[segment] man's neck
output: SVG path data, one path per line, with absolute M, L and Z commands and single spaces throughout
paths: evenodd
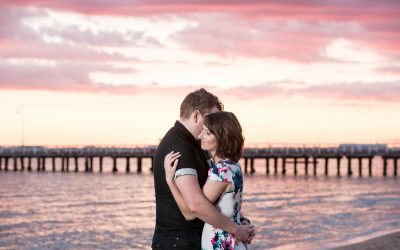
M 193 129 L 193 127 L 191 125 L 189 120 L 187 120 L 179 119 L 178 122 L 179 122 L 191 133 L 193 137 L 197 140 L 197 139 L 194 134 Z

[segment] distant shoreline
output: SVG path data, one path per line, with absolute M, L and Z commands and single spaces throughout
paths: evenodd
M 396 250 L 400 249 L 400 231 L 381 236 L 357 243 L 339 247 L 331 249 L 332 250 Z

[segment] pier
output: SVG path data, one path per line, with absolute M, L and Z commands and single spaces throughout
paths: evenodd
M 244 170 L 247 175 L 250 166 L 250 174 L 255 173 L 254 162 L 255 159 L 265 159 L 266 165 L 266 175 L 270 175 L 272 171 L 275 175 L 278 174 L 278 161 L 281 161 L 281 174 L 285 175 L 289 166 L 293 167 L 294 176 L 298 174 L 298 169 L 299 165 L 303 165 L 305 175 L 317 175 L 317 166 L 319 161 L 323 161 L 324 165 L 324 175 L 327 176 L 329 172 L 329 160 L 334 159 L 336 162 L 336 175 L 341 177 L 341 162 L 345 157 L 347 160 L 347 175 L 351 176 L 355 174 L 352 164 L 353 159 L 358 161 L 358 176 L 363 176 L 362 171 L 363 167 L 362 163 L 365 158 L 368 162 L 368 176 L 372 176 L 372 159 L 377 156 L 383 160 L 382 176 L 388 176 L 388 162 L 393 161 L 393 176 L 397 176 L 398 159 L 400 159 L 400 147 L 389 148 L 384 144 L 370 144 L 352 145 L 344 144 L 337 147 L 302 147 L 254 148 L 250 148 L 244 149 L 243 157 L 244 159 Z
M 294 175 L 298 175 L 299 168 L 303 166 L 305 175 L 317 175 L 317 168 L 320 161 L 324 163 L 324 175 L 328 175 L 331 170 L 336 171 L 336 176 L 341 176 L 341 162 L 345 157 L 347 160 L 347 175 L 351 176 L 355 174 L 362 176 L 363 165 L 362 164 L 363 160 L 368 161 L 368 176 L 372 176 L 372 159 L 377 156 L 381 158 L 383 162 L 382 176 L 386 176 L 390 175 L 397 176 L 398 159 L 400 158 L 400 147 L 388 147 L 384 144 L 370 145 L 339 145 L 339 147 L 279 147 L 257 148 L 245 148 L 242 157 L 244 161 L 244 173 L 255 174 L 254 160 L 265 160 L 265 175 L 278 174 L 286 175 L 288 169 L 292 168 Z M 153 162 L 156 150 L 156 146 L 130 148 L 110 147 L 86 147 L 64 148 L 34 147 L 28 147 L 0 147 L 0 171 L 34 171 L 32 162 L 36 161 L 36 171 L 45 171 L 50 168 L 54 173 L 56 170 L 56 160 L 61 161 L 61 172 L 79 172 L 80 170 L 86 172 L 103 172 L 103 163 L 105 158 L 112 158 L 112 172 L 116 172 L 120 171 L 117 160 L 122 158 L 125 159 L 124 169 L 127 173 L 131 172 L 131 167 L 130 158 L 136 158 L 136 173 L 142 173 L 142 160 L 147 158 L 151 160 L 151 167 Z M 393 161 L 393 170 L 390 174 L 388 167 L 389 161 Z M 334 159 L 336 163 L 334 166 L 329 166 L 329 160 Z M 351 165 L 355 159 L 358 163 L 358 169 Z M 94 169 L 93 161 L 98 161 L 98 170 Z M 78 160 L 83 158 L 83 164 Z
M 93 161 L 98 160 L 98 172 L 103 172 L 103 166 L 104 158 L 108 157 L 112 159 L 112 172 L 118 172 L 117 159 L 126 159 L 125 172 L 129 173 L 131 170 L 130 159 L 135 157 L 137 161 L 136 168 L 137 173 L 142 173 L 142 159 L 149 158 L 153 162 L 156 147 L 126 148 L 114 148 L 92 147 L 70 148 L 58 148 L 36 147 L 0 147 L 0 171 L 24 171 L 25 169 L 28 171 L 32 171 L 32 162 L 36 161 L 37 171 L 46 171 L 48 161 L 45 159 L 51 159 L 50 169 L 54 172 L 56 171 L 56 161 L 57 159 L 61 160 L 61 172 L 79 172 L 79 169 L 83 169 L 86 172 L 91 172 L 95 171 Z M 79 159 L 84 158 L 84 164 L 79 165 Z

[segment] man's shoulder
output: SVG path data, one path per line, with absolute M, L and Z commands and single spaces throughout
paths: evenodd
M 160 143 L 158 147 L 158 148 L 172 150 L 176 151 L 180 150 L 183 151 L 192 150 L 193 148 L 193 146 L 187 141 L 183 138 L 178 135 L 174 134 L 172 134 L 170 135 L 163 138 L 163 139 Z

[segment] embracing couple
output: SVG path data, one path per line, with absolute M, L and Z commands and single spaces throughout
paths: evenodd
M 243 174 L 238 162 L 241 156 L 244 142 L 241 126 L 233 113 L 223 111 L 223 105 L 216 96 L 203 89 L 199 89 L 188 94 L 183 101 L 180 108 L 180 118 L 166 134 L 157 148 L 153 165 L 156 202 L 156 224 L 152 244 L 152 249 L 183 249 L 187 250 L 212 249 L 230 249 L 240 250 L 249 249 L 249 245 L 255 234 L 254 226 L 240 212 L 242 202 L 243 182 Z

